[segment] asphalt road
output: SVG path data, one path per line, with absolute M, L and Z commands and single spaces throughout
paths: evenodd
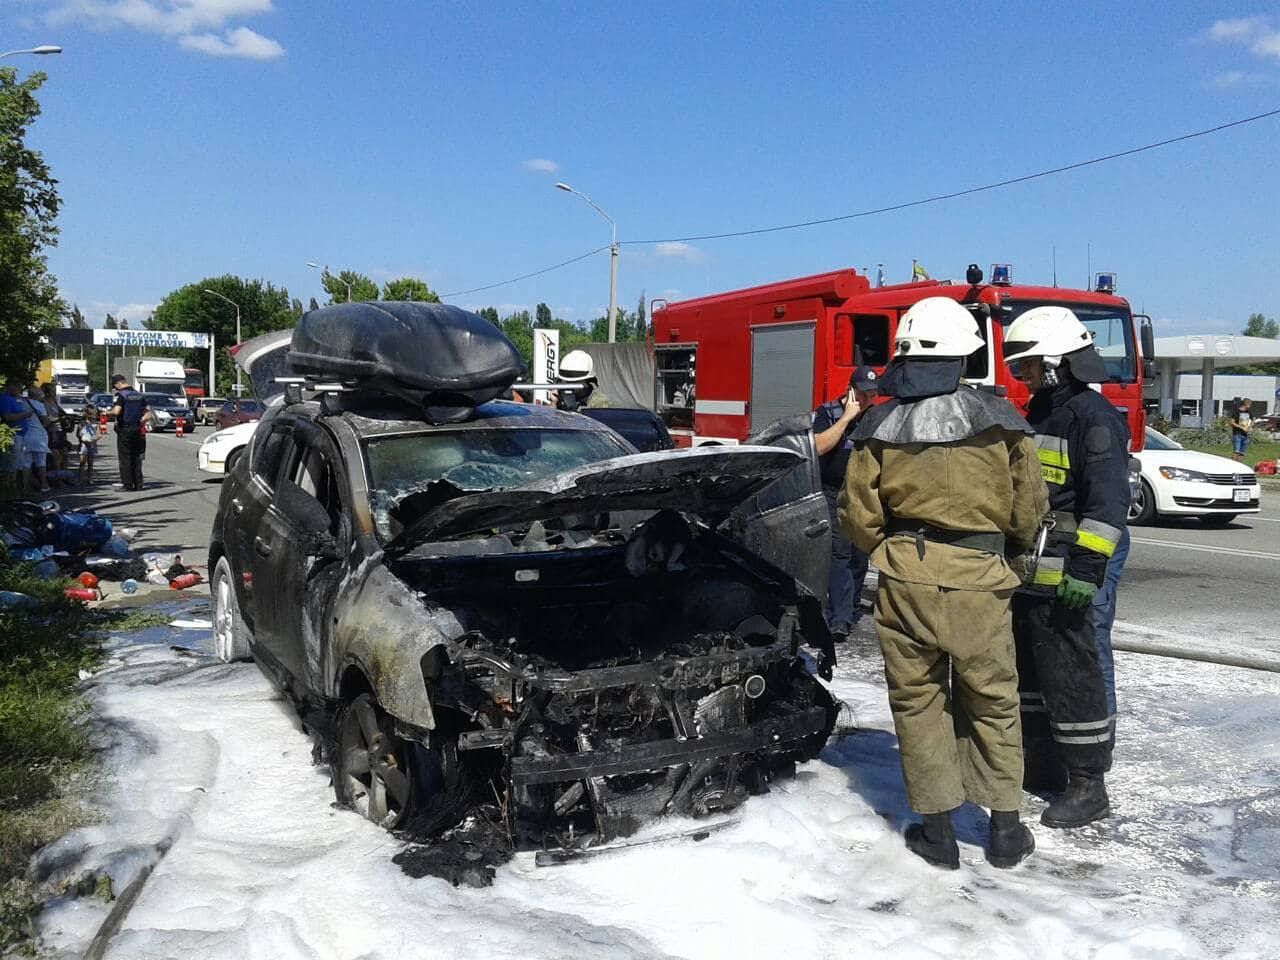
M 49 495 L 65 508 L 89 507 L 108 517 L 116 528 L 136 528 L 139 534 L 133 545 L 138 552 L 181 552 L 188 563 L 203 564 L 222 481 L 196 470 L 196 454 L 199 445 L 213 429 L 208 427 L 178 439 L 172 432 L 149 435 L 144 466 L 144 489 L 139 492 L 126 492 L 111 485 L 120 480 L 115 435 L 108 424 L 108 432 L 99 443 L 100 455 L 95 468 L 95 484 L 88 491 L 60 490 Z
M 1116 633 L 1232 650 L 1262 649 L 1280 654 L 1280 487 L 1264 489 L 1262 514 L 1240 518 L 1227 528 L 1211 529 L 1194 520 L 1165 521 L 1155 526 L 1131 527 L 1132 549 L 1121 584 Z M 91 506 L 104 512 L 118 526 L 138 528 L 140 534 L 135 546 L 141 551 L 187 552 L 187 562 L 202 563 L 222 481 L 196 471 L 196 450 L 211 428 L 179 438 L 170 433 L 150 435 L 144 469 L 146 488 L 138 494 L 110 487 L 118 478 L 114 434 L 107 433 L 98 467 L 99 482 L 89 494 L 54 494 L 66 506 Z
M 1280 654 L 1280 488 L 1264 489 L 1262 513 L 1240 517 L 1227 528 L 1211 529 L 1194 520 L 1164 521 L 1157 525 L 1130 528 L 1132 545 L 1121 583 L 1117 612 L 1117 630 L 1163 639 L 1178 638 L 1212 648 L 1262 649 Z

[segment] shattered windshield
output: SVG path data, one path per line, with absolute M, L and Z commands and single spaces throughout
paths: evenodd
M 407 523 L 402 505 L 412 496 L 415 500 L 414 515 L 422 515 L 426 500 L 441 502 L 459 494 L 515 487 L 579 466 L 631 453 L 612 435 L 603 431 L 536 429 L 468 429 L 455 431 L 436 431 L 371 439 L 365 445 L 372 514 L 379 536 L 386 542 L 399 534 Z

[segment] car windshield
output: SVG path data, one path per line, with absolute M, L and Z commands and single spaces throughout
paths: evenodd
M 76 373 L 61 373 L 57 378 L 59 383 L 64 386 L 68 386 L 87 387 L 89 383 L 88 375 Z
M 1071 310 L 1090 331 L 1094 338 L 1094 345 L 1105 363 L 1110 382 L 1136 382 L 1135 350 L 1132 317 L 1127 307 L 1077 302 L 1050 303 L 1046 302 L 1005 300 L 1002 322 L 1010 323 L 1032 307 L 1048 305 L 1062 306 Z
M 175 396 L 162 393 L 151 393 L 149 392 L 143 395 L 149 406 L 172 407 L 185 406 L 185 402 L 180 398 Z
M 1153 450 L 1159 450 L 1166 451 L 1183 449 L 1180 445 L 1166 436 L 1148 427 L 1145 432 L 1145 448 Z
M 445 481 L 461 491 L 472 492 L 508 488 L 532 482 L 578 466 L 632 453 L 611 434 L 604 431 L 543 429 L 468 429 L 453 431 L 435 431 L 369 439 L 365 447 L 372 513 L 379 536 L 386 542 L 399 534 L 405 525 L 398 508 L 409 497 L 424 492 L 436 481 Z
M 170 398 L 175 397 L 185 397 L 182 383 L 173 382 L 175 383 L 148 383 L 146 393 L 149 398 L 156 395 L 163 395 Z

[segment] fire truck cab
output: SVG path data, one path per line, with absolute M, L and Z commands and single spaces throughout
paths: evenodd
M 930 280 L 873 288 L 866 277 L 847 269 L 679 302 L 653 304 L 655 406 L 678 446 L 740 442 L 753 431 L 782 416 L 811 411 L 823 402 L 841 395 L 854 365 L 861 362 L 881 371 L 891 358 L 899 318 L 916 302 L 930 296 L 952 297 L 974 313 L 985 344 L 966 361 L 965 378 L 973 385 L 1008 398 L 1021 410 L 1029 399 L 1025 385 L 1013 378 L 1003 360 L 1003 332 L 1014 319 L 1033 306 L 1051 304 L 1069 307 L 1091 331 L 1110 375 L 1099 391 L 1127 417 L 1133 450 L 1141 449 L 1145 424 L 1141 384 L 1153 374 L 1154 340 L 1149 318 L 1133 316 L 1126 300 L 1114 294 L 1114 274 L 1099 274 L 1094 291 L 1013 285 L 1011 267 L 1001 263 L 992 267 L 992 282 L 984 282 L 980 268 L 970 264 L 964 283 Z

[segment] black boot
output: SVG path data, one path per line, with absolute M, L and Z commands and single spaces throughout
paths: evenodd
M 993 810 L 991 814 L 989 847 L 987 853 L 988 862 L 999 868 L 1011 868 L 1029 856 L 1035 849 L 1034 837 L 1030 829 L 1021 823 L 1018 811 L 997 811 Z
M 1067 769 L 1058 758 L 1052 741 L 1046 738 L 1025 738 L 1024 743 L 1024 765 L 1023 790 L 1037 795 L 1056 794 L 1062 793 L 1066 789 L 1068 782 Z
M 1109 801 L 1102 774 L 1088 776 L 1072 773 L 1065 792 L 1043 812 L 1040 823 L 1051 828 L 1069 828 L 1078 827 L 1108 817 L 1110 813 Z
M 905 842 L 908 849 L 932 865 L 954 870 L 959 868 L 959 854 L 950 812 L 935 814 L 925 814 L 923 823 L 909 825 L 904 835 Z

